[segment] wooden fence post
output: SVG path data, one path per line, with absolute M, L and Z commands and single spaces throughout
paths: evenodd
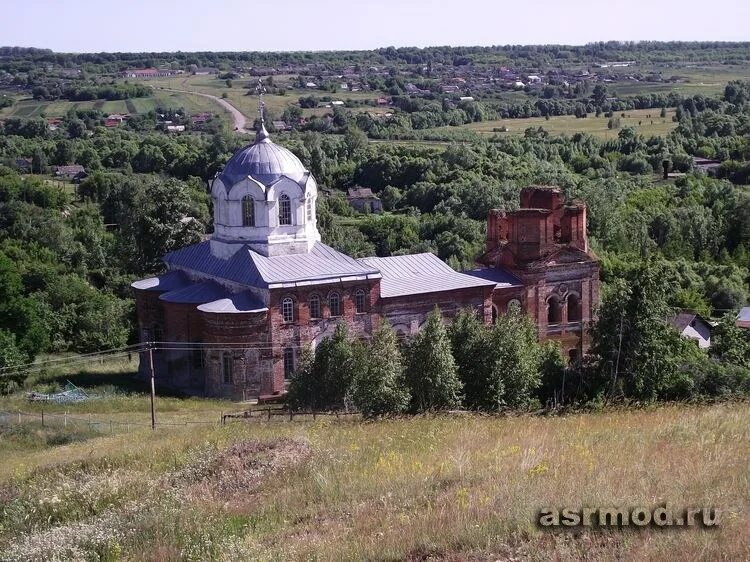
M 44 416 L 44 411 L 42 407 L 41 412 L 41 424 L 43 428 L 45 427 Z

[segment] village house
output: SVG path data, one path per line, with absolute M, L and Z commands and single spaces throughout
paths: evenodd
M 699 157 L 692 157 L 693 168 L 697 171 L 703 172 L 707 174 L 712 176 L 716 176 L 721 166 L 721 162 L 717 160 L 707 158 Z
M 694 340 L 701 349 L 706 349 L 710 347 L 711 343 L 711 334 L 712 326 L 707 320 L 697 313 L 690 311 L 684 311 L 670 319 L 670 323 L 675 327 L 682 337 Z
M 153 354 L 157 382 L 190 393 L 235 398 L 268 398 L 282 396 L 305 348 L 313 349 L 343 321 L 355 337 L 367 339 L 380 322 L 389 322 L 401 338 L 416 335 L 436 305 L 448 321 L 462 309 L 472 309 L 488 325 L 510 311 L 526 313 L 536 325 L 538 338 L 559 340 L 569 360 L 577 360 L 589 345 L 587 329 L 599 298 L 599 263 L 588 247 L 586 232 L 586 205 L 581 201 L 566 202 L 559 188 L 535 185 L 522 191 L 519 211 L 492 210 L 488 216 L 487 244 L 480 268 L 464 273 L 455 271 L 432 253 L 355 259 L 322 243 L 316 220 L 317 182 L 294 154 L 271 141 L 261 116 L 254 143 L 237 151 L 211 183 L 214 214 L 214 233 L 205 241 L 175 250 L 164 256 L 165 274 L 133 282 L 141 342 L 162 342 Z M 145 377 L 149 363 L 146 352 L 140 365 Z
M 348 194 L 347 199 L 351 207 L 360 212 L 367 213 L 382 213 L 382 203 L 379 197 L 374 194 L 370 188 L 358 187 L 348 189 Z
M 736 325 L 741 328 L 750 329 L 750 307 L 743 307 L 740 311 L 737 317 Z
M 15 167 L 18 171 L 26 173 L 30 173 L 32 169 L 32 158 L 16 158 L 14 162 Z
M 54 171 L 55 177 L 79 182 L 89 176 L 82 165 L 63 165 L 61 166 L 55 166 Z
M 145 69 L 129 69 L 121 72 L 121 75 L 126 78 L 147 78 L 166 77 L 175 75 L 176 71 L 169 69 L 143 68 Z

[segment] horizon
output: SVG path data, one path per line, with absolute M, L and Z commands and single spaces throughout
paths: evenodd
M 483 49 L 525 47 L 570 47 L 577 48 L 604 43 L 638 44 L 647 43 L 664 43 L 701 44 L 705 43 L 728 44 L 750 44 L 750 40 L 719 40 L 705 39 L 697 40 L 675 39 L 668 40 L 648 39 L 635 40 L 623 39 L 613 40 L 592 41 L 584 43 L 534 43 L 480 44 L 439 44 L 419 46 L 413 45 L 385 45 L 369 48 L 347 49 L 302 49 L 286 50 L 282 49 L 268 50 L 172 50 L 160 51 L 156 50 L 106 51 L 62 51 L 34 45 L 22 45 L 0 44 L 0 48 L 46 50 L 56 54 L 71 55 L 85 54 L 89 55 L 102 54 L 154 54 L 181 53 L 185 54 L 204 53 L 282 53 L 288 54 L 303 53 L 355 53 L 372 52 L 388 48 L 425 50 L 445 48 L 456 49 L 464 48 L 469 49 L 479 48 Z
M 4 9 L 6 26 L 1 26 L 4 44 L 17 47 L 47 49 L 60 53 L 259 52 L 307 52 L 368 51 L 380 48 L 482 47 L 547 45 L 578 46 L 607 41 L 636 42 L 747 42 L 748 38 L 741 25 L 727 26 L 718 18 L 698 18 L 694 14 L 706 12 L 699 4 L 668 0 L 655 5 L 647 0 L 635 0 L 624 10 L 613 5 L 602 6 L 590 0 L 572 0 L 564 4 L 548 0 L 539 0 L 522 5 L 480 0 L 462 10 L 453 2 L 418 0 L 367 0 L 344 12 L 333 0 L 323 0 L 313 5 L 296 0 L 288 0 L 282 5 L 264 0 L 251 5 L 240 0 L 219 0 L 209 5 L 197 0 L 150 2 L 146 0 L 132 0 L 126 13 L 108 5 L 94 9 L 84 0 L 71 0 L 65 4 L 43 0 L 14 1 Z M 740 22 L 750 16 L 750 4 L 737 0 L 716 0 L 710 9 L 714 14 L 731 13 L 733 21 Z M 279 12 L 295 14 L 290 20 L 279 21 Z M 130 14 L 147 14 L 137 19 Z

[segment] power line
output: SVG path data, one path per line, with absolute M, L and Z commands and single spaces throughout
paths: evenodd
M 2 367 L 0 367 L 0 374 L 8 370 L 14 370 L 18 368 L 44 365 L 46 366 L 52 363 L 58 363 L 90 357 L 94 359 L 107 354 L 116 352 L 127 351 L 133 352 L 145 345 L 146 344 L 134 344 L 132 345 L 87 353 L 55 358 L 18 365 Z
M 29 374 L 41 371 L 49 367 L 49 365 L 33 365 L 28 367 L 18 368 L 15 370 L 0 373 L 0 378 L 5 377 L 10 377 Z M 97 360 L 100 357 L 87 357 L 82 359 L 59 365 L 59 367 L 67 367 L 81 365 Z M 104 356 L 100 358 L 116 358 L 129 356 L 133 353 L 128 351 Z

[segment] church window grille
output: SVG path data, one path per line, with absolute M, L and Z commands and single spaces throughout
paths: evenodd
M 254 201 L 251 195 L 247 195 L 242 198 L 242 218 L 244 227 L 255 227 L 255 216 Z
M 294 321 L 294 303 L 292 298 L 288 297 L 282 300 L 281 306 L 282 318 L 284 323 L 290 323 Z
M 337 316 L 341 316 L 341 303 L 340 294 L 334 292 L 329 295 L 329 308 L 331 317 Z
M 292 221 L 291 202 L 289 196 L 283 193 L 279 199 L 279 225 L 292 225 Z

